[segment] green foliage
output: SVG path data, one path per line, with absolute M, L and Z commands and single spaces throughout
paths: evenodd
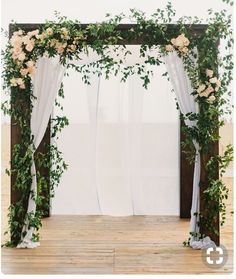
M 231 6 L 233 6 L 234 2 L 233 0 L 221 0 L 224 2 L 230 5 Z
M 35 152 L 29 124 L 32 108 L 33 94 L 31 78 L 29 74 L 23 75 L 21 70 L 26 69 L 28 60 L 35 63 L 40 56 L 54 57 L 59 54 L 61 63 L 68 69 L 73 69 L 80 74 L 84 84 L 90 84 L 90 78 L 94 75 L 104 75 L 107 79 L 112 75 L 121 74 L 121 82 L 125 82 L 132 74 L 138 74 L 143 83 L 144 88 L 148 87 L 153 72 L 147 69 L 147 65 L 159 65 L 164 62 L 159 58 L 167 53 L 166 45 L 173 47 L 172 39 L 183 35 L 190 41 L 186 53 L 179 48 L 175 49 L 181 58 L 192 84 L 194 97 L 199 105 L 199 113 L 190 113 L 180 116 L 182 120 L 195 121 L 197 125 L 193 127 L 183 127 L 186 138 L 182 144 L 190 161 L 194 162 L 195 150 L 192 144 L 193 140 L 199 143 L 201 156 L 208 155 L 210 159 L 203 167 L 207 170 L 208 178 L 207 188 L 204 192 L 205 204 L 205 211 L 195 213 L 199 218 L 199 225 L 206 228 L 215 233 L 213 225 L 220 211 L 222 225 L 225 220 L 225 200 L 228 196 L 228 190 L 221 178 L 232 158 L 233 149 L 229 145 L 224 154 L 215 156 L 212 148 L 213 144 L 219 140 L 218 129 L 224 124 L 221 117 L 232 112 L 227 98 L 231 93 L 229 88 L 233 75 L 232 49 L 233 43 L 231 24 L 231 15 L 227 15 L 225 11 L 217 12 L 209 11 L 209 18 L 205 32 L 200 35 L 191 27 L 202 22 L 198 18 L 182 17 L 173 28 L 167 27 L 175 15 L 175 11 L 169 2 L 165 9 L 157 9 L 148 19 L 142 11 L 131 9 L 129 19 L 137 24 L 121 33 L 117 26 L 127 17 L 123 14 L 112 16 L 107 14 L 106 21 L 89 25 L 84 30 L 78 20 L 72 21 L 55 12 L 56 22 L 48 21 L 38 29 L 38 33 L 31 36 L 34 42 L 33 50 L 28 50 L 25 44 L 20 45 L 26 56 L 21 62 L 13 57 L 14 48 L 10 40 L 3 54 L 3 88 L 6 93 L 11 92 L 9 101 L 2 104 L 3 112 L 11 116 L 14 124 L 19 125 L 21 134 L 21 141 L 13 147 L 11 169 L 6 172 L 14 178 L 14 187 L 20 193 L 21 199 L 17 202 L 12 204 L 9 209 L 9 229 L 13 240 L 5 245 L 16 246 L 21 240 L 21 231 L 26 219 L 37 231 L 41 225 L 41 218 L 44 212 L 40 209 L 43 204 L 47 204 L 49 197 L 45 197 L 41 194 L 50 187 L 50 197 L 54 196 L 55 187 L 59 184 L 62 175 L 67 166 L 63 159 L 63 155 L 54 144 L 45 147 L 48 151 L 44 154 Z M 47 177 L 37 171 L 38 192 L 36 197 L 37 211 L 35 215 L 27 214 L 25 207 L 29 198 L 32 179 L 30 172 L 33 157 L 39 167 L 50 169 L 50 184 Z M 144 63 L 125 67 L 124 61 L 131 54 L 123 43 L 140 39 L 145 43 L 141 44 L 139 56 L 144 59 Z M 200 85 L 205 84 L 209 85 L 209 79 L 206 75 L 207 68 L 214 72 L 214 77 L 222 83 L 219 88 L 214 87 L 215 102 L 209 102 L 208 98 L 199 94 L 198 90 Z M 57 138 L 60 131 L 69 124 L 68 120 L 63 114 L 50 119 L 52 130 L 52 138 Z M 72 60 L 80 60 L 83 54 L 88 54 L 90 49 L 99 55 L 99 59 L 86 65 L 75 65 Z M 217 45 L 222 40 L 226 41 L 226 48 L 228 55 L 221 57 Z M 63 112 L 59 99 L 64 97 L 63 84 L 62 84 L 55 103 Z M 16 79 L 22 79 L 24 86 L 20 88 L 14 83 Z M 149 54 L 149 50 L 159 50 L 159 56 Z M 40 236 L 37 232 L 33 237 L 36 242 Z M 29 35 L 23 29 L 21 37 Z M 110 52 L 117 53 L 116 57 L 112 56 Z M 16 24 L 15 31 L 21 31 Z M 198 237 L 203 237 L 203 233 L 199 233 Z M 162 74 L 168 78 L 168 73 Z M 189 245 L 189 240 L 183 244 Z M 190 236 L 195 235 L 191 231 Z M 157 46 L 157 41 L 161 46 Z

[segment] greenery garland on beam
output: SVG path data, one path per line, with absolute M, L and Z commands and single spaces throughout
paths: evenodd
M 32 107 L 33 93 L 31 80 L 35 73 L 37 59 L 42 56 L 53 57 L 59 54 L 61 63 L 68 68 L 72 68 L 80 73 L 85 84 L 90 84 L 90 76 L 94 74 L 103 74 L 106 78 L 119 72 L 123 75 L 121 81 L 125 82 L 130 75 L 138 74 L 143 81 L 143 86 L 147 89 L 152 73 L 144 65 L 158 65 L 162 63 L 161 56 L 174 51 L 181 57 L 194 89 L 193 94 L 200 107 L 200 113 L 196 114 L 191 113 L 180 117 L 197 121 L 197 126 L 192 128 L 184 127 L 186 138 L 182 144 L 188 153 L 190 162 L 194 159 L 195 151 L 192 147 L 192 141 L 195 140 L 200 144 L 201 154 L 209 154 L 209 146 L 219 140 L 218 130 L 223 124 L 222 116 L 231 112 L 227 98 L 230 94 L 229 87 L 232 77 L 232 52 L 222 58 L 219 50 L 216 46 L 223 38 L 226 42 L 225 50 L 231 50 L 233 42 L 231 24 L 231 17 L 224 11 L 214 13 L 209 9 L 209 18 L 205 32 L 201 35 L 190 32 L 192 24 L 201 24 L 201 20 L 197 18 L 183 17 L 179 19 L 174 29 L 169 30 L 168 25 L 176 13 L 169 2 L 164 10 L 159 9 L 148 19 L 143 12 L 131 8 L 129 19 L 137 25 L 121 33 L 116 27 L 126 18 L 123 14 L 115 16 L 107 15 L 107 20 L 103 22 L 89 25 L 83 30 L 79 22 L 70 20 L 56 13 L 56 21 L 48 21 L 38 29 L 29 32 L 19 29 L 15 24 L 15 30 L 3 54 L 4 68 L 3 72 L 4 88 L 6 94 L 10 94 L 10 100 L 3 103 L 2 108 L 5 114 L 9 115 L 19 124 L 21 131 L 21 142 L 14 146 L 11 164 L 11 169 L 7 170 L 7 174 L 15 177 L 15 187 L 21 194 L 21 199 L 9 207 L 9 231 L 12 237 L 5 245 L 10 246 L 16 246 L 20 241 L 22 228 L 27 213 L 25 207 L 29 198 L 32 179 L 30 172 L 32 160 L 32 138 L 29 124 Z M 212 213 L 206 216 L 204 212 L 196 212 L 200 217 L 200 227 L 204 226 L 210 231 L 216 233 L 212 225 L 220 212 L 221 216 L 221 225 L 224 225 L 226 208 L 225 204 L 228 194 L 228 189 L 222 180 L 222 176 L 232 159 L 232 146 L 228 145 L 223 155 L 212 156 L 205 166 L 208 174 L 208 186 L 204 193 L 206 211 Z M 55 187 L 59 184 L 61 175 L 67 166 L 63 159 L 62 154 L 55 145 L 49 145 L 46 154 L 39 153 L 35 158 L 36 164 L 50 169 L 50 182 L 51 196 L 53 196 Z M 122 42 L 138 39 L 142 37 L 145 43 L 140 45 L 140 57 L 144 58 L 144 63 L 121 67 L 126 58 L 131 54 Z M 36 203 L 39 209 L 44 202 L 42 192 L 49 187 L 47 177 L 37 172 L 38 192 Z M 85 65 L 75 66 L 71 60 L 81 59 L 81 54 L 88 53 L 89 49 L 100 55 L 98 61 Z M 52 130 L 52 137 L 58 137 L 58 133 L 68 124 L 67 116 L 58 116 L 51 120 Z M 36 215 L 28 217 L 30 224 L 38 230 L 41 226 L 42 210 L 38 209 Z M 62 108 L 58 99 L 64 96 L 62 84 L 55 104 Z M 112 51 L 122 53 L 116 60 L 111 55 L 110 45 L 113 45 Z M 149 50 L 158 49 L 160 55 L 156 56 L 149 55 Z M 216 173 L 219 167 L 219 178 L 216 179 Z M 162 46 L 157 46 L 156 41 L 162 42 Z M 34 238 L 38 241 L 39 235 L 35 233 Z M 205 237 L 200 233 L 199 238 Z M 217 71 L 219 66 L 222 71 Z M 188 245 L 188 240 L 183 244 Z M 193 62 L 197 59 L 197 63 Z

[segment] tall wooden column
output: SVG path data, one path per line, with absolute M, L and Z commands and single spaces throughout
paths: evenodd
M 44 196 L 46 197 L 45 202 L 40 209 L 44 210 L 44 216 L 42 217 L 49 217 L 50 215 L 50 200 L 49 196 L 50 190 L 49 184 L 50 178 L 50 170 L 46 168 L 40 167 L 36 165 L 36 170 L 45 176 L 48 181 L 48 189 L 44 189 Z M 19 144 L 21 141 L 21 132 L 18 120 L 11 117 L 11 159 L 13 155 L 13 149 L 15 144 Z M 17 189 L 14 187 L 16 178 L 14 174 L 12 174 L 11 177 L 11 182 L 10 201 L 12 205 L 21 199 L 21 191 Z M 48 124 L 48 127 L 46 131 L 42 141 L 35 154 L 37 155 L 38 151 L 45 155 L 46 149 L 46 144 L 50 145 L 50 127 Z M 9 37 L 11 37 L 13 33 L 13 25 L 9 25 Z M 28 205 L 26 202 L 24 206 L 26 209 Z M 28 107 L 30 103 L 26 103 L 25 106 Z
M 190 211 L 191 211 L 193 184 L 194 164 L 190 164 L 184 151 L 182 147 L 180 145 L 180 218 L 190 218 L 191 216 Z M 186 137 L 183 131 L 182 132 L 182 128 L 185 124 L 181 119 L 180 124 L 180 143 L 185 140 Z
M 205 169 L 205 167 L 211 156 L 214 155 L 219 154 L 219 145 L 218 141 L 214 143 L 208 154 L 201 154 L 201 166 L 200 187 L 200 211 L 203 212 L 206 217 L 207 217 L 208 213 L 205 209 L 206 207 L 206 202 L 204 199 L 204 190 L 206 190 L 209 186 L 207 175 L 207 173 Z M 215 245 L 220 245 L 220 219 L 219 212 L 216 218 L 216 219 L 212 225 L 217 233 L 209 232 L 209 230 L 204 227 L 201 228 L 201 233 L 210 236 L 212 240 L 217 244 Z M 216 179 L 220 178 L 219 177 L 218 172 L 215 178 Z M 212 202 L 212 206 L 214 203 L 216 202 Z

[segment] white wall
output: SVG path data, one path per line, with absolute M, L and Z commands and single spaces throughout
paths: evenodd
M 159 0 L 160 1 L 152 0 L 122 0 L 118 1 L 102 0 L 89 0 L 85 1 L 81 0 L 70 0 L 66 1 L 62 0 L 43 0 L 39 1 L 25 0 L 18 1 L 14 0 L 2 0 L 2 22 L 3 28 L 7 28 L 8 24 L 12 20 L 23 23 L 41 23 L 45 21 L 45 19 L 52 19 L 54 18 L 53 14 L 55 10 L 58 11 L 72 19 L 78 19 L 82 22 L 93 22 L 103 20 L 107 12 L 115 14 L 122 12 L 127 14 L 130 8 L 136 8 L 140 9 L 150 15 L 155 9 L 164 7 L 167 1 Z M 219 10 L 226 7 L 222 0 L 207 0 L 209 1 L 202 0 L 197 1 L 181 0 L 173 0 L 171 1 L 177 12 L 176 19 L 183 15 L 188 16 L 198 16 L 204 19 L 207 17 L 207 9 L 212 8 L 215 10 Z

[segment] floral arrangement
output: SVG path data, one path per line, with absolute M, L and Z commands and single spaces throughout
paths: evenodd
M 220 88 L 221 84 L 221 82 L 217 77 L 213 77 L 214 72 L 212 71 L 214 70 L 206 69 L 206 76 L 207 80 L 203 83 L 200 84 L 196 90 L 197 94 L 198 92 L 198 97 L 206 99 L 209 104 L 213 104 L 216 100 L 216 98 L 213 93 L 217 92 Z M 190 43 L 189 39 L 182 33 L 178 37 L 174 38 L 171 39 L 171 44 L 167 44 L 165 47 L 165 51 L 168 53 L 169 52 L 177 51 L 178 52 L 180 56 L 185 56 L 187 55 L 189 50 L 188 47 Z
M 229 86 L 232 79 L 232 53 L 221 59 L 217 43 L 221 39 L 227 39 L 226 48 L 231 50 L 233 42 L 231 26 L 231 17 L 225 14 L 225 11 L 214 13 L 210 9 L 208 24 L 204 33 L 199 35 L 191 31 L 191 26 L 200 22 L 197 18 L 192 19 L 183 17 L 178 21 L 174 32 L 169 32 L 166 23 L 170 23 L 175 12 L 169 2 L 164 10 L 158 9 L 148 20 L 142 12 L 132 9 L 130 17 L 137 25 L 121 33 L 117 27 L 125 16 L 123 14 L 112 17 L 108 15 L 108 19 L 102 23 L 92 24 L 82 29 L 78 21 L 71 21 L 56 14 L 57 21 L 48 21 L 37 29 L 26 32 L 17 25 L 3 54 L 4 66 L 3 72 L 4 90 L 11 90 L 11 99 L 2 104 L 3 113 L 9 114 L 19 126 L 21 131 L 21 142 L 14 146 L 12 155 L 11 168 L 7 173 L 15 176 L 14 187 L 21 193 L 21 199 L 17 202 L 12 204 L 9 209 L 9 230 L 11 234 L 11 239 L 6 245 L 16 246 L 20 240 L 22 227 L 27 213 L 24 205 L 28 199 L 32 179 L 30 173 L 32 158 L 32 142 L 31 131 L 28 125 L 32 108 L 32 102 L 26 106 L 34 97 L 32 91 L 32 78 L 35 74 L 37 59 L 42 56 L 52 57 L 56 55 L 60 55 L 60 62 L 68 68 L 73 68 L 81 74 L 84 82 L 88 83 L 91 75 L 97 72 L 105 74 L 107 78 L 112 74 L 122 73 L 122 82 L 126 80 L 132 74 L 137 73 L 143 81 L 143 87 L 147 87 L 150 81 L 151 72 L 146 70 L 145 65 L 158 65 L 162 63 L 160 56 L 175 50 L 181 58 L 192 83 L 194 90 L 193 94 L 200 107 L 200 112 L 196 114 L 191 113 L 180 117 L 188 119 L 197 121 L 197 127 L 185 127 L 186 140 L 182 143 L 191 162 L 194 157 L 195 151 L 192 145 L 193 138 L 199 143 L 201 155 L 210 157 L 203 167 L 208 171 L 207 188 L 204 192 L 205 202 L 205 211 L 196 212 L 200 217 L 199 225 L 216 234 L 214 223 L 219 213 L 221 214 L 221 225 L 225 219 L 225 198 L 227 198 L 228 190 L 221 178 L 232 158 L 232 147 L 228 146 L 223 155 L 215 155 L 211 147 L 219 140 L 218 129 L 224 122 L 219 118 L 226 113 L 230 113 L 226 96 L 230 95 Z M 39 188 L 36 203 L 39 208 L 48 203 L 42 193 L 50 187 L 52 197 L 63 172 L 66 168 L 61 152 L 53 145 L 49 145 L 46 154 L 38 154 L 35 158 L 37 164 L 50 169 L 50 186 L 46 177 L 42 173 L 37 173 Z M 115 45 L 114 49 L 124 49 L 124 58 L 127 54 L 122 42 L 137 39 L 141 37 L 145 43 L 140 46 L 140 56 L 144 57 L 147 51 L 156 46 L 157 37 L 162 43 L 159 57 L 148 55 L 144 63 L 121 68 L 122 58 L 117 62 L 110 56 L 107 50 L 108 45 Z M 76 66 L 69 60 L 80 59 L 81 53 L 86 53 L 89 47 L 99 54 L 101 59 L 88 65 Z M 52 136 L 55 137 L 68 123 L 67 117 L 57 117 L 50 120 L 53 131 Z M 38 230 L 41 225 L 41 219 L 44 213 L 40 208 L 35 216 L 28 216 L 31 225 Z M 61 107 L 59 99 L 64 98 L 63 83 L 55 104 Z M 222 75 L 218 74 L 218 67 L 223 68 Z M 197 46 L 199 52 L 197 58 L 194 50 Z M 204 232 L 200 232 L 200 237 L 204 236 Z M 197 66 L 192 57 L 198 61 Z M 40 237 L 35 233 L 35 239 Z M 218 169 L 220 174 L 218 178 Z
M 212 70 L 208 69 L 206 69 L 206 77 L 209 79 L 204 83 L 199 85 L 198 89 L 197 87 L 197 92 L 199 95 L 199 97 L 203 97 L 208 99 L 207 100 L 211 105 L 216 99 L 216 97 L 214 95 L 215 92 L 219 92 L 217 91 L 219 90 L 221 85 L 221 81 L 216 77 L 213 77 L 214 72 Z
M 175 38 L 172 38 L 171 40 L 171 44 L 169 44 L 165 46 L 165 50 L 168 52 L 173 52 L 171 51 L 177 50 L 180 54 L 185 55 L 187 55 L 188 51 L 189 39 L 184 36 L 186 35 L 182 33 L 182 34 Z

